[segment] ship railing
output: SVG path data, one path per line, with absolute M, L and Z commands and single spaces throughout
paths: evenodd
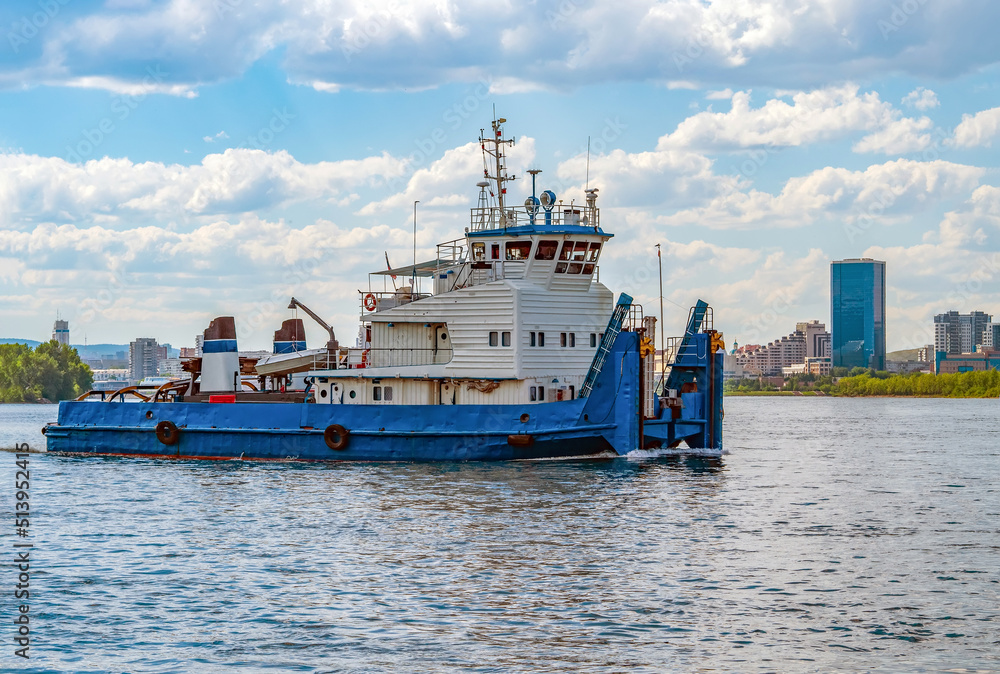
M 443 364 L 450 361 L 453 353 L 451 349 L 395 347 L 377 348 L 350 347 L 335 354 L 327 353 L 317 354 L 313 360 L 311 370 L 340 370 L 363 369 L 373 367 L 392 367 Z
M 446 261 L 458 263 L 466 260 L 467 250 L 466 241 L 465 237 L 446 242 L 437 245 L 437 259 L 441 261 Z
M 529 213 L 522 207 L 500 209 L 498 206 L 471 208 L 470 231 L 478 231 L 535 225 L 539 226 L 555 226 L 578 225 L 599 228 L 599 209 L 571 203 L 568 205 L 558 204 L 549 213 L 540 208 L 535 214 Z
M 519 279 L 524 277 L 527 262 L 523 260 L 492 260 L 490 261 L 476 261 L 468 263 L 469 271 L 464 283 L 455 287 L 469 287 L 505 279 Z M 464 277 L 460 276 L 460 280 Z
M 379 292 L 373 291 L 361 294 L 361 308 L 362 316 L 397 307 L 430 297 L 430 294 L 412 292 L 410 286 L 403 286 L 396 290 Z M 370 298 L 374 298 L 374 308 L 370 308 L 373 302 Z

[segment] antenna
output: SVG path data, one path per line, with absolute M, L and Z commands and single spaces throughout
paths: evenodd
M 662 263 L 661 247 L 660 243 L 656 243 L 659 269 L 659 289 L 660 311 L 660 325 L 659 329 L 660 333 L 661 349 L 661 383 L 665 382 L 666 372 L 665 329 L 663 303 Z
M 413 264 L 411 282 L 411 296 L 415 295 L 416 287 L 415 279 L 416 269 L 416 242 L 417 206 L 419 199 L 414 201 L 413 226 Z
M 589 165 L 590 159 L 591 137 L 588 135 L 587 157 L 586 172 L 586 187 L 589 191 Z

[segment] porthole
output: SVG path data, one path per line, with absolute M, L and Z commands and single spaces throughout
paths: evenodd
M 525 413 L 524 412 L 521 416 L 520 414 L 520 419 L 521 423 L 526 423 L 528 422 L 530 418 L 529 414 Z
M 328 397 L 328 393 L 326 389 L 322 389 L 320 392 L 320 396 L 323 398 L 324 398 Z
M 351 390 L 349 394 L 349 397 L 352 399 L 356 398 L 356 391 L 352 390 Z
M 153 417 L 153 412 L 151 411 L 147 411 L 145 416 L 147 420 L 148 419 L 152 419 Z

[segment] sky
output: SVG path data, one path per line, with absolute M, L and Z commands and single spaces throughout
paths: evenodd
M 241 349 L 268 348 L 293 295 L 330 321 L 342 343 L 353 343 L 369 272 L 413 262 L 413 201 L 417 205 L 417 258 L 433 259 L 436 244 L 461 237 L 477 198 L 482 165 L 478 136 L 497 112 L 516 141 L 509 158 L 514 204 L 532 193 L 525 170 L 539 168 L 538 188 L 581 203 L 585 186 L 598 187 L 602 227 L 615 236 L 602 254 L 599 279 L 615 292 L 629 292 L 651 314 L 659 313 L 657 248 L 661 244 L 667 334 L 681 333 L 688 309 L 699 297 L 709 302 L 728 342 L 762 343 L 790 333 L 801 320 L 829 321 L 829 261 L 867 256 L 887 261 L 887 343 L 890 351 L 933 343 L 932 316 L 947 310 L 1000 312 L 1000 171 L 994 143 L 1000 144 L 1000 3 L 984 0 L 704 0 L 536 1 L 226 0 L 16 0 L 0 4 L 0 337 L 48 339 L 57 314 L 70 322 L 72 343 L 124 343 L 141 336 L 188 347 L 215 316 L 235 315 Z M 324 344 L 326 333 L 302 314 L 311 346 Z

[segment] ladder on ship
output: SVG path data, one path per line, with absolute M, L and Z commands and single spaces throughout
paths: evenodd
M 579 394 L 579 398 L 585 398 L 589 396 L 606 362 L 607 358 L 616 339 L 622 328 L 625 318 L 629 313 L 632 304 L 633 298 L 623 292 L 619 298 L 599 345 L 584 383 Z
M 694 337 L 704 328 L 712 329 L 712 316 L 709 305 L 702 300 L 698 300 L 695 306 L 690 310 L 685 333 L 679 346 L 673 356 L 674 362 L 692 355 L 694 347 Z M 692 380 L 692 375 L 682 367 L 671 367 L 664 389 L 680 389 L 683 383 Z

